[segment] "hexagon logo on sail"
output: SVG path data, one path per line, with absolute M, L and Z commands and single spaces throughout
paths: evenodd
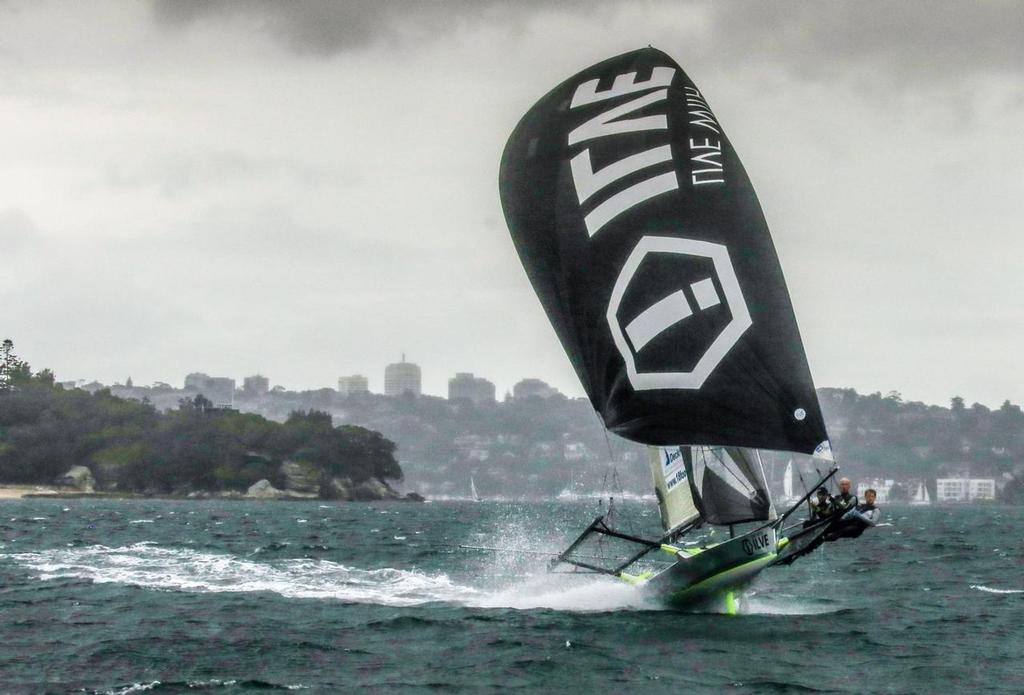
M 699 389 L 752 323 L 751 318 L 726 247 L 720 244 L 684 238 L 643 236 L 631 252 L 614 285 L 606 316 L 613 340 L 624 360 L 631 385 L 637 390 L 670 389 Z M 714 313 L 726 322 L 687 348 L 692 354 L 686 369 L 638 369 L 638 361 L 645 348 L 652 352 L 660 341 L 695 332 L 703 316 Z M 660 296 L 653 301 L 648 297 L 643 298 L 641 308 L 628 318 L 619 317 L 620 309 L 630 292 L 631 284 L 645 262 L 657 258 L 667 258 L 692 268 L 708 268 L 696 275 L 674 277 L 674 273 L 661 273 L 662 278 L 669 276 L 669 284 L 653 288 Z

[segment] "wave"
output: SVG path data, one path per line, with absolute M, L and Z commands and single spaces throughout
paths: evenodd
M 982 585 L 971 585 L 969 588 L 988 593 L 997 594 L 1024 594 L 1024 589 L 1001 589 L 993 588 Z
M 740 598 L 739 605 L 739 613 L 743 615 L 805 616 L 834 614 L 844 612 L 846 608 L 830 603 L 801 598 L 782 596 L 766 596 L 758 594 Z
M 135 693 L 168 691 L 179 692 L 183 689 L 205 689 L 216 688 L 248 690 L 252 689 L 294 691 L 307 689 L 311 686 L 297 685 L 281 685 L 260 680 L 230 680 L 212 679 L 208 680 L 195 680 L 171 682 L 153 681 L 113 687 L 109 689 L 87 691 L 94 695 L 131 695 Z
M 511 586 L 478 588 L 453 582 L 446 574 L 390 568 L 360 569 L 325 560 L 304 558 L 261 562 L 253 558 L 197 551 L 190 549 L 159 547 L 147 542 L 120 547 L 92 546 L 10 554 L 6 556 L 43 580 L 74 578 L 100 583 L 116 583 L 151 589 L 203 593 L 240 593 L 271 592 L 287 598 L 328 600 L 391 606 L 411 606 L 441 602 L 477 608 L 548 609 L 575 611 L 647 610 L 653 607 L 635 587 L 602 577 L 588 578 L 542 574 L 521 578 Z

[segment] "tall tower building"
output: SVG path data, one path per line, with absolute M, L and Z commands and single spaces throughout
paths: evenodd
M 342 395 L 346 396 L 361 393 L 369 393 L 368 380 L 365 375 L 355 375 L 338 377 L 338 392 Z
M 261 396 L 266 394 L 269 390 L 269 379 L 259 374 L 250 376 L 244 378 L 243 383 L 243 391 L 249 396 Z
M 495 385 L 487 379 L 476 377 L 471 373 L 456 373 L 455 377 L 450 378 L 448 384 L 448 400 L 467 400 L 477 404 L 495 401 Z
M 409 392 L 415 396 L 421 395 L 421 369 L 417 364 L 406 362 L 404 352 L 401 362 L 387 365 L 385 369 L 385 396 L 399 396 Z

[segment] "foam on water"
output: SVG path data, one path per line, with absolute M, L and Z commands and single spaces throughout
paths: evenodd
M 997 594 L 1024 594 L 1024 589 L 1001 589 L 993 588 L 982 585 L 971 585 L 969 588 L 988 593 Z
M 821 615 L 839 612 L 843 609 L 834 605 L 829 605 L 822 603 L 813 603 L 806 600 L 793 597 L 781 596 L 766 596 L 758 594 L 742 596 L 739 605 L 739 613 L 743 615 Z
M 98 583 L 118 583 L 156 589 L 201 592 L 272 592 L 290 598 L 332 599 L 358 603 L 374 603 L 399 606 L 441 601 L 457 602 L 473 592 L 470 588 L 455 585 L 444 575 L 429 575 L 421 572 L 392 569 L 362 570 L 327 561 L 296 559 L 265 563 L 228 555 L 200 552 L 192 550 L 155 547 L 147 543 L 115 548 L 99 546 L 13 554 L 7 556 L 38 575 L 39 579 L 72 578 L 86 579 Z
M 452 603 L 471 607 L 528 609 L 545 608 L 572 611 L 608 611 L 652 608 L 634 587 L 603 578 L 560 577 L 546 574 L 524 577 L 515 585 L 488 589 L 456 584 L 446 574 L 387 568 L 363 570 L 324 560 L 300 559 L 260 562 L 251 559 L 179 548 L 161 548 L 147 542 L 120 547 L 95 546 L 6 555 L 12 560 L 36 574 L 39 579 L 76 578 L 101 583 L 117 583 L 153 589 L 198 592 L 272 592 L 288 598 L 317 599 L 396 606 L 409 606 L 437 602 Z

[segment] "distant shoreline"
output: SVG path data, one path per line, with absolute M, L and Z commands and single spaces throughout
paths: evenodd
M 233 492 L 202 492 L 195 496 L 164 494 L 149 494 L 126 492 L 92 492 L 35 485 L 0 484 L 0 502 L 10 500 L 47 498 L 54 499 L 133 499 L 199 501 L 215 500 L 222 501 L 285 501 L 349 502 L 354 500 L 329 500 L 316 495 L 304 495 L 269 497 L 248 496 L 243 493 Z M 403 497 L 395 499 L 364 500 L 368 502 L 384 502 L 389 501 L 404 502 L 415 501 Z
M 19 499 L 29 496 L 43 495 L 50 496 L 63 496 L 61 491 L 50 487 L 30 485 L 0 484 L 0 500 Z

